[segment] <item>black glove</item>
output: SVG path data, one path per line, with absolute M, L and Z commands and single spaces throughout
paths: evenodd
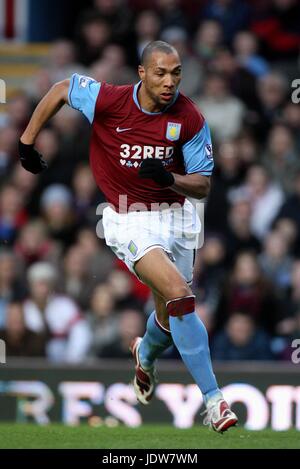
M 42 159 L 42 155 L 35 149 L 33 144 L 24 144 L 19 139 L 19 155 L 21 163 L 24 169 L 34 174 L 37 174 L 48 168 L 47 162 Z
M 174 177 L 171 172 L 168 172 L 165 168 L 161 160 L 155 159 L 149 159 L 149 158 L 142 161 L 139 171 L 139 177 L 148 179 L 152 179 L 160 186 L 165 188 L 173 185 L 175 181 Z

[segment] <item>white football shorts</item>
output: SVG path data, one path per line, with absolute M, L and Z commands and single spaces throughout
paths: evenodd
M 106 244 L 111 248 L 118 258 L 124 261 L 131 272 L 137 275 L 134 268 L 135 263 L 140 259 L 148 252 L 154 248 L 161 247 L 169 256 L 188 283 L 192 282 L 195 255 L 198 244 L 198 238 L 201 231 L 201 221 L 193 205 L 187 199 L 182 207 L 173 208 L 169 208 L 159 211 L 135 211 L 124 214 L 121 214 L 115 211 L 109 206 L 104 209 L 102 219 Z

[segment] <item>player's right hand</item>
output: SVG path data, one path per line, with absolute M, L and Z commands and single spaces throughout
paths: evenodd
M 34 174 L 37 174 L 48 168 L 47 162 L 43 160 L 42 155 L 38 151 L 34 149 L 34 144 L 23 144 L 19 139 L 19 155 L 21 163 L 24 169 Z

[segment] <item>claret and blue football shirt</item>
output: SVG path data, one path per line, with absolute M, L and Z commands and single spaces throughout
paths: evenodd
M 68 96 L 70 106 L 82 112 L 92 125 L 92 131 L 90 145 L 90 163 L 96 182 L 108 201 L 119 211 L 119 195 L 126 194 L 128 206 L 139 203 L 145 204 L 150 210 L 152 203 L 184 203 L 185 197 L 167 188 L 162 188 L 153 181 L 139 178 L 138 173 L 141 162 L 147 158 L 160 159 L 168 171 L 181 174 L 199 173 L 206 176 L 211 175 L 213 168 L 212 144 L 208 125 L 194 103 L 180 92 L 176 93 L 173 101 L 161 112 L 151 113 L 141 108 L 138 99 L 138 89 L 141 84 L 120 86 L 111 85 L 104 82 L 100 83 L 89 77 L 73 74 L 71 78 Z

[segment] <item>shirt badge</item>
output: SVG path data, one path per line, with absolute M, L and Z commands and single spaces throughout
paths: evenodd
M 177 123 L 168 122 L 166 134 L 166 138 L 171 141 L 175 141 L 179 139 L 180 135 L 181 128 L 181 124 Z

